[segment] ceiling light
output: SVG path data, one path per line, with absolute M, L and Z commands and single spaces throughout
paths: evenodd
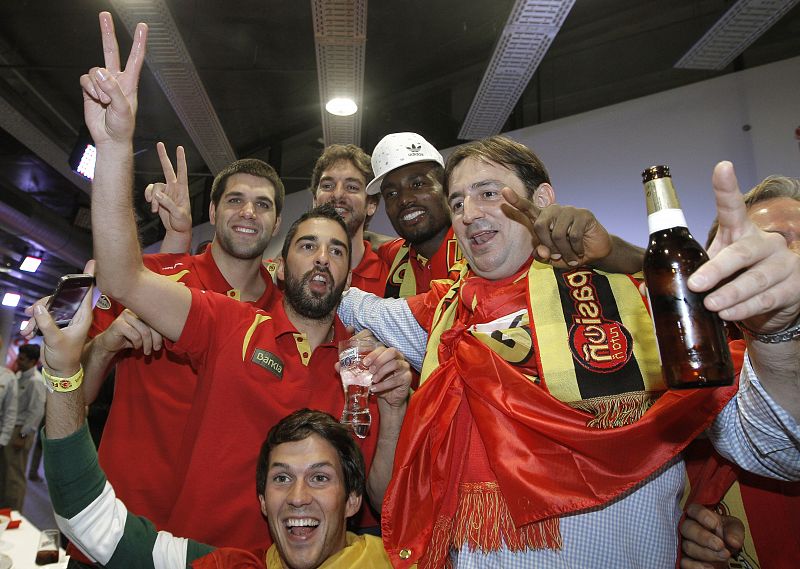
M 675 68 L 717 70 L 722 70 L 765 32 L 798 2 L 798 0 L 740 0 L 729 8 L 726 12 L 688 51 L 675 65 Z
M 20 265 L 20 270 L 28 272 L 36 272 L 41 263 L 42 259 L 37 257 L 28 256 L 27 255 Z
M 16 293 L 6 292 L 2 300 L 2 305 L 5 306 L 14 307 L 18 306 L 21 296 L 20 294 Z
M 91 137 L 86 129 L 82 128 L 77 140 L 69 157 L 69 164 L 71 169 L 85 178 L 92 180 L 94 175 L 96 156 L 96 148 Z
M 330 113 L 337 116 L 351 116 L 357 112 L 358 108 L 355 102 L 349 98 L 338 97 L 330 100 L 326 105 L 326 110 Z

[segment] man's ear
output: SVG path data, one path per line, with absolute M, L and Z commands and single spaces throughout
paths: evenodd
M 275 225 L 271 234 L 271 237 L 274 237 L 279 231 L 281 223 L 281 219 L 282 219 L 279 215 L 276 219 Z
M 212 201 L 209 206 L 209 217 L 210 223 L 211 225 L 215 225 L 215 212 L 216 208 L 214 202 Z
M 266 503 L 264 495 L 259 495 L 258 497 L 260 505 L 261 513 L 262 511 L 263 516 L 267 517 L 267 510 Z
M 359 510 L 362 502 L 362 496 L 355 493 L 356 492 L 352 492 L 347 499 L 346 506 L 346 518 L 349 518 L 356 514 Z
M 285 280 L 284 270 L 284 261 L 281 255 L 275 261 L 276 265 L 275 274 L 280 282 Z
M 352 275 L 352 271 L 351 269 L 348 273 L 346 280 L 345 286 L 343 290 L 345 293 L 351 287 Z
M 532 199 L 533 204 L 539 208 L 543 208 L 555 203 L 555 193 L 553 187 L 548 183 L 541 183 L 536 189 L 533 194 Z
M 367 209 L 366 214 L 367 218 L 373 217 L 377 210 L 379 202 L 379 198 L 374 198 L 374 196 L 369 196 L 368 194 L 367 199 Z

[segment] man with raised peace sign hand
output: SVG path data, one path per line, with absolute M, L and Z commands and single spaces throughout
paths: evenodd
M 99 451 L 100 462 L 121 497 L 134 510 L 150 518 L 160 529 L 168 523 L 196 432 L 187 427 L 194 409 L 202 409 L 202 399 L 197 398 L 197 373 L 186 358 L 163 352 L 161 335 L 120 304 L 104 295 L 96 306 L 90 340 L 84 352 L 85 381 L 84 388 L 90 403 L 96 396 L 110 366 L 116 362 L 116 383 L 114 400 Z M 210 219 L 217 229 L 212 245 L 201 255 L 193 256 L 187 253 L 143 255 L 144 266 L 190 288 L 215 291 L 264 309 L 270 306 L 277 295 L 271 279 L 261 261 L 262 254 L 279 225 L 285 187 L 272 167 L 260 160 L 247 159 L 234 162 L 217 174 L 211 189 Z M 137 26 L 131 55 L 123 72 L 120 65 L 112 18 L 106 13 L 100 15 L 106 69 L 100 72 L 113 74 L 130 107 L 115 106 L 105 92 L 97 87 L 99 68 L 82 77 L 87 123 L 98 126 L 91 131 L 103 158 L 108 143 L 133 134 L 125 128 L 136 109 L 136 87 L 144 56 L 146 26 Z M 164 246 L 173 251 L 188 251 L 187 233 L 191 236 L 191 218 L 188 208 L 188 178 L 184 149 L 178 146 L 175 170 L 163 143 L 156 145 L 166 183 L 149 185 L 144 194 L 168 230 Z

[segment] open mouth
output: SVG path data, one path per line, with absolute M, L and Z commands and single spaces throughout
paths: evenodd
M 254 235 L 258 232 L 255 228 L 248 227 L 236 226 L 233 228 L 234 232 L 235 232 L 243 234 Z
M 400 219 L 406 224 L 415 224 L 426 214 L 426 210 L 419 208 L 407 210 L 401 215 Z
M 488 242 L 496 235 L 497 231 L 488 230 L 484 230 L 470 236 L 470 240 L 473 245 L 478 246 L 482 245 Z
M 293 536 L 300 538 L 309 538 L 320 524 L 319 520 L 311 518 L 291 518 L 284 521 L 284 523 L 288 533 Z
M 331 280 L 329 275 L 325 273 L 319 272 L 314 272 L 308 279 L 308 283 L 309 289 L 315 292 L 320 292 L 322 293 L 327 292 Z

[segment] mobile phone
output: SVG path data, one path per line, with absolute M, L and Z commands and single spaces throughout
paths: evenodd
M 55 290 L 48 301 L 46 307 L 58 327 L 62 328 L 69 325 L 84 298 L 94 283 L 94 277 L 89 274 L 67 274 L 60 278 Z M 41 331 L 37 330 L 37 334 L 41 336 Z

